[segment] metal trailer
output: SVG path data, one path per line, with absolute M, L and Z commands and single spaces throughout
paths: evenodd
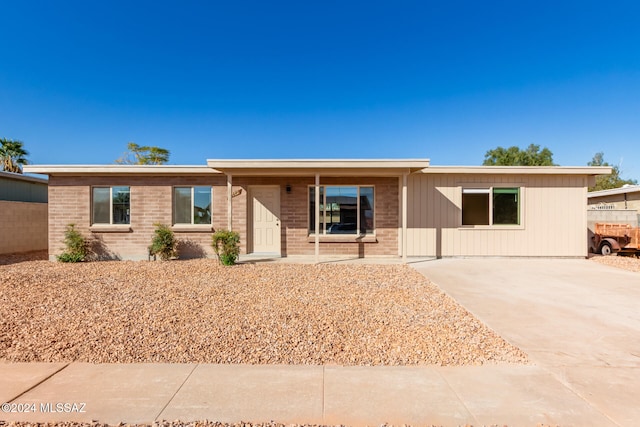
M 602 255 L 609 255 L 613 253 L 618 253 L 622 255 L 633 255 L 640 256 L 640 227 L 633 227 L 627 224 L 596 223 L 592 240 L 592 250 Z

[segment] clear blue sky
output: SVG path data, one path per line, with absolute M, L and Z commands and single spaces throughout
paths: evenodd
M 429 158 L 437 165 L 480 165 L 488 148 L 536 143 L 551 150 L 560 165 L 584 165 L 600 150 L 611 164 L 622 163 L 623 177 L 640 179 L 640 1 L 502 2 L 456 1 L 190 1 L 0 1 L 0 137 L 23 140 L 34 164 L 107 164 L 123 154 L 128 141 L 170 149 L 172 164 L 204 164 L 207 158 Z

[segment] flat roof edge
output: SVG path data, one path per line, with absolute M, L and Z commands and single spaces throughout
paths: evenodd
M 424 168 L 429 167 L 430 159 L 207 159 L 207 163 L 210 167 L 224 169 L 272 169 L 276 168 L 289 169 L 299 169 L 322 168 L 332 169 L 347 168 Z
M 48 179 L 39 177 L 28 176 L 23 174 L 16 173 L 3 171 L 0 171 L 0 178 L 4 178 L 22 181 L 46 184 L 48 183 Z M 23 166 L 23 171 L 25 167 L 27 166 Z
M 76 174 L 88 175 L 93 174 L 193 174 L 220 174 L 221 172 L 204 165 L 32 165 L 22 168 L 27 172 L 51 175 L 60 174 L 65 174 L 69 175 Z
M 612 189 L 602 190 L 590 192 L 587 195 L 588 198 L 595 197 L 599 197 L 611 195 L 616 195 L 620 194 L 640 192 L 640 185 L 629 185 Z
M 607 175 L 612 173 L 612 168 L 601 166 L 594 167 L 590 166 L 432 166 L 422 170 L 421 173 L 432 174 L 524 174 L 547 175 Z

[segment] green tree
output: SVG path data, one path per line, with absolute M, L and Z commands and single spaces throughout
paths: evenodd
M 625 180 L 620 177 L 621 172 L 619 166 L 614 166 L 604 161 L 604 153 L 601 152 L 596 153 L 591 161 L 586 164 L 589 166 L 608 166 L 612 168 L 612 173 L 609 175 L 602 175 L 596 176 L 596 185 L 587 189 L 590 191 L 596 191 L 617 188 L 619 188 L 626 184 L 634 185 L 638 184 L 636 180 L 630 179 Z
M 127 150 L 122 157 L 116 160 L 116 163 L 123 164 L 146 165 L 160 165 L 168 162 L 170 154 L 169 150 L 153 146 L 140 146 L 130 141 L 127 146 Z
M 13 140 L 2 138 L 0 138 L 0 164 L 3 171 L 18 173 L 22 173 L 22 166 L 28 164 L 26 157 L 29 153 L 23 148 L 23 142 L 17 140 Z
M 531 144 L 524 150 L 516 146 L 512 146 L 506 149 L 500 146 L 494 149 L 487 151 L 482 165 L 489 166 L 557 166 L 553 161 L 553 153 L 546 147 L 541 150 L 539 145 Z

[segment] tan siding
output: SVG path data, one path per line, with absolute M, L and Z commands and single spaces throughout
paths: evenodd
M 413 175 L 410 180 L 410 192 L 413 197 L 409 200 L 410 220 L 408 238 L 409 256 L 570 256 L 581 257 L 587 255 L 585 203 L 586 178 L 579 176 L 476 175 Z M 510 228 L 460 228 L 461 208 L 461 185 L 517 185 L 522 187 L 521 200 L 522 227 Z M 426 231 L 420 228 L 426 223 Z

